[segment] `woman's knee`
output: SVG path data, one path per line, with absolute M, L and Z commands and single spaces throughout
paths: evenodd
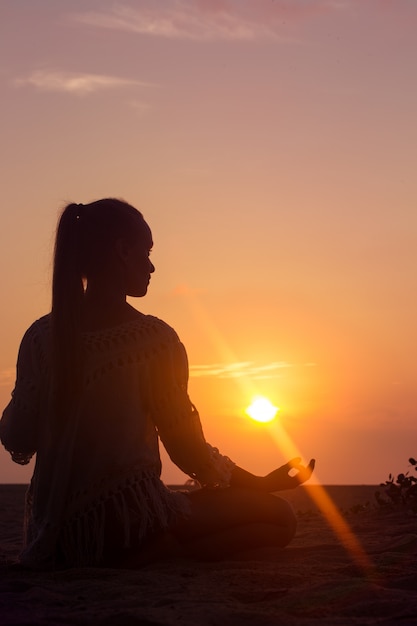
M 289 541 L 293 538 L 296 532 L 297 526 L 297 518 L 295 514 L 294 510 L 291 504 L 287 501 L 281 498 L 275 496 L 277 500 L 277 524 L 284 526 L 287 530 Z
M 190 494 L 191 514 L 188 518 L 177 520 L 171 529 L 176 535 L 190 537 L 201 535 L 247 524 L 269 524 L 285 530 L 285 535 L 291 539 L 296 532 L 297 520 L 292 507 L 287 501 L 271 494 L 267 494 L 241 489 L 230 488 L 221 490 L 199 490 Z

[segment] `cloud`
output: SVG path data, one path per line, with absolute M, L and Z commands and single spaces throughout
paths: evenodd
M 206 377 L 233 378 L 248 377 L 254 379 L 258 379 L 275 378 L 280 376 L 280 370 L 292 367 L 290 363 L 282 361 L 261 365 L 257 365 L 250 361 L 225 364 L 226 363 L 218 363 L 203 365 L 190 365 L 190 377 Z
M 30 85 L 42 91 L 69 93 L 75 95 L 88 95 L 100 90 L 105 90 L 135 86 L 144 86 L 148 84 L 136 80 L 120 78 L 118 77 L 98 74 L 78 73 L 59 71 L 38 70 L 34 72 L 26 78 L 16 79 L 15 84 L 20 85 Z
M 158 37 L 174 39 L 186 39 L 198 41 L 229 40 L 242 41 L 249 41 L 261 38 L 277 39 L 279 35 L 268 20 L 259 19 L 256 13 L 249 11 L 245 1 L 240 5 L 235 2 L 213 1 L 169 0 L 169 2 L 160 1 L 141 7 L 118 4 L 111 9 L 98 11 L 89 11 L 73 15 L 77 21 L 100 28 L 104 28 Z
M 331 12 L 349 10 L 349 2 L 344 0 L 252 0 L 159 0 L 155 2 L 130 4 L 117 2 L 112 8 L 82 12 L 72 15 L 73 19 L 90 26 L 164 38 L 203 41 L 225 40 L 230 41 L 250 41 L 262 39 L 278 40 L 282 42 L 295 42 L 299 40 L 289 35 L 289 26 L 307 18 Z

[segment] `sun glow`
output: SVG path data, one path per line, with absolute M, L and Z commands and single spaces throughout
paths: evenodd
M 245 411 L 247 415 L 253 419 L 258 422 L 265 423 L 272 421 L 275 417 L 280 408 L 273 405 L 267 398 L 260 396 L 256 396 L 248 408 Z

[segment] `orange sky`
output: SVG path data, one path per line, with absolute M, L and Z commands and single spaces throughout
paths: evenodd
M 2 227 L 0 231 L 0 259 L 3 268 L 2 349 L 0 356 L 0 402 L 7 404 L 13 384 L 17 348 L 26 326 L 49 310 L 50 258 L 57 213 L 67 201 L 84 202 L 110 195 L 124 198 L 141 209 L 153 229 L 155 274 L 147 298 L 133 302 L 140 310 L 157 315 L 175 327 L 189 350 L 191 397 L 199 409 L 208 440 L 250 471 L 268 472 L 287 458 L 281 427 L 304 458 L 317 457 L 317 475 L 323 483 L 379 483 L 391 473 L 407 470 L 407 458 L 416 455 L 416 241 L 417 81 L 417 6 L 414 0 L 233 0 L 84 1 L 14 0 L 0 4 L 0 66 L 2 161 Z M 252 393 L 263 393 L 281 408 L 278 425 L 258 425 L 243 414 Z M 0 453 L 0 482 L 26 482 L 32 470 L 12 465 L 3 449 Z M 186 478 L 167 462 L 162 476 L 169 482 L 182 482 Z

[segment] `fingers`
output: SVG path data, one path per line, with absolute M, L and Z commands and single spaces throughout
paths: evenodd
M 299 469 L 301 466 L 301 457 L 295 457 L 286 463 L 286 467 L 287 467 L 290 469 Z
M 287 462 L 286 466 L 290 469 L 307 470 L 313 471 L 315 467 L 315 463 L 316 463 L 315 459 L 311 459 L 307 466 L 302 465 L 300 457 L 296 457 Z
M 301 459 L 299 458 L 295 458 L 288 462 L 289 468 L 298 470 L 298 473 L 293 476 L 294 483 L 297 485 L 301 484 L 307 481 L 311 476 L 315 467 L 315 459 L 311 459 L 308 465 L 306 467 L 300 463 Z
M 305 469 L 301 472 L 299 473 L 302 475 L 299 475 L 300 481 L 302 483 L 306 482 L 311 476 L 314 470 L 315 466 L 315 459 L 311 459 L 309 463 Z

